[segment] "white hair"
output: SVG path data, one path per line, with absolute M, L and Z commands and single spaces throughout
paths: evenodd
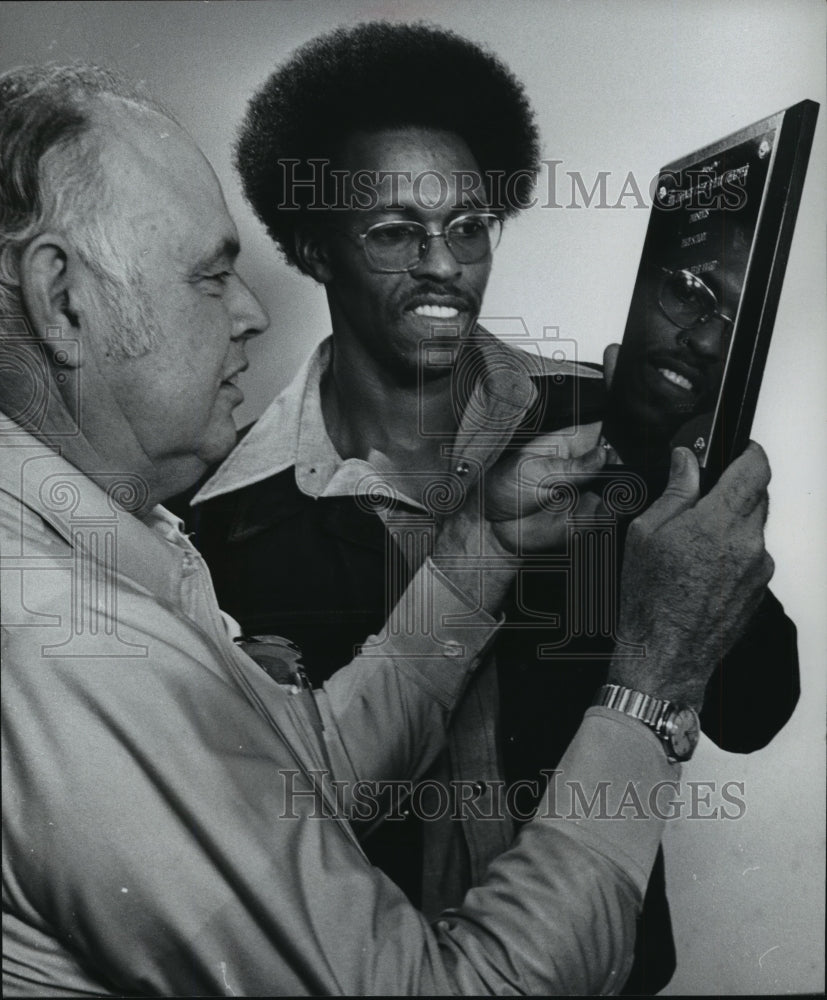
M 40 233 L 55 228 L 69 239 L 81 260 L 98 279 L 108 322 L 100 334 L 107 349 L 120 356 L 138 356 L 151 348 L 158 335 L 151 302 L 141 293 L 142 275 L 137 259 L 113 242 L 111 221 L 115 207 L 100 156 L 100 138 L 94 133 L 92 117 L 96 100 L 110 96 L 138 108 L 170 115 L 142 90 L 99 66 L 68 66 L 24 67 L 0 75 L 0 317 L 24 316 L 20 287 L 20 258 L 27 244 Z

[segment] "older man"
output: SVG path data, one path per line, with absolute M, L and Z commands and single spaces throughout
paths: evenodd
M 426 559 L 401 607 L 421 620 L 411 634 L 387 633 L 378 655 L 360 657 L 313 697 L 288 644 L 270 641 L 258 666 L 233 640 L 235 629 L 218 610 L 205 566 L 162 503 L 230 449 L 246 340 L 266 325 L 259 305 L 233 269 L 239 241 L 211 168 L 180 126 L 144 98 L 100 70 L 15 71 L 0 80 L 0 144 L 3 217 L 0 514 L 3 549 L 3 952 L 6 995 L 208 995 L 606 992 L 618 988 L 630 962 L 634 922 L 662 828 L 657 791 L 674 780 L 697 739 L 694 712 L 715 662 L 715 642 L 729 642 L 760 598 L 773 567 L 763 545 L 768 468 L 760 449 L 752 447 L 705 500 L 697 501 L 697 466 L 689 453 L 678 451 L 668 493 L 634 524 L 626 566 L 632 596 L 621 612 L 625 634 L 648 651 L 634 666 L 618 658 L 603 705 L 589 712 L 561 766 L 563 782 L 461 906 L 431 925 L 363 855 L 355 834 L 371 781 L 421 773 L 441 747 L 452 705 L 495 628 L 491 615 L 512 578 L 517 534 L 537 546 L 554 544 L 561 522 L 540 509 L 519 525 L 507 515 L 527 503 L 495 469 L 486 488 L 501 522 L 480 519 L 472 496 L 441 528 L 435 554 L 452 554 L 444 574 Z M 543 460 L 557 478 L 599 468 L 598 452 L 578 437 L 564 460 Z M 580 814 L 575 805 L 608 779 L 612 820 Z M 665 614 L 678 588 L 685 597 L 680 622 Z M 653 588 L 648 581 L 665 557 L 671 572 Z M 490 567 L 482 584 L 473 568 L 481 555 Z M 735 543 L 718 561 L 719 531 Z
M 354 648 L 379 627 L 411 571 L 407 539 L 429 529 L 442 496 L 431 489 L 438 482 L 466 482 L 484 470 L 512 435 L 523 441 L 542 428 L 558 429 L 557 445 L 573 436 L 563 428 L 603 416 L 603 381 L 596 368 L 538 356 L 494 338 L 477 324 L 503 221 L 527 203 L 539 156 L 539 139 L 524 88 L 496 57 L 448 31 L 417 25 L 370 23 L 316 37 L 276 70 L 249 104 L 236 159 L 248 198 L 288 262 L 318 282 L 327 296 L 333 332 L 196 497 L 196 540 L 213 572 L 220 600 L 250 632 L 286 634 L 302 647 L 309 676 L 318 685 L 351 659 Z M 507 604 L 508 621 L 452 724 L 448 750 L 432 778 L 461 783 L 477 812 L 421 823 L 413 810 L 378 829 L 365 844 L 370 857 L 431 914 L 457 903 L 514 835 L 511 820 L 529 816 L 543 789 L 542 771 L 555 765 L 603 683 L 617 634 L 606 607 L 592 606 L 593 622 L 586 626 L 587 600 L 612 588 L 619 533 L 607 535 L 605 518 L 592 540 L 612 549 L 592 592 L 575 591 L 575 568 L 562 553 L 525 569 Z M 739 642 L 717 669 L 701 713 L 705 732 L 727 750 L 746 751 L 765 745 L 789 717 L 798 695 L 795 629 L 769 594 L 756 624 L 743 622 Z M 651 884 L 642 954 L 630 990 L 656 992 L 675 969 L 661 865 Z M 491 822 L 492 801 L 502 781 L 524 790 L 517 809 Z M 530 462 L 516 473 L 533 477 Z

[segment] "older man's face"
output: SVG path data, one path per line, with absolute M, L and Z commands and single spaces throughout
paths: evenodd
M 461 176 L 479 175 L 479 167 L 465 142 L 455 134 L 421 128 L 383 130 L 351 137 L 336 165 L 347 172 L 376 171 L 380 177 L 407 171 L 412 179 L 400 178 L 393 202 L 389 182 L 381 183 L 376 192 L 379 202 L 375 208 L 336 213 L 327 244 L 332 277 L 326 283 L 336 343 L 347 347 L 365 363 L 404 380 L 416 378 L 423 356 L 422 343 L 433 335 L 468 334 L 478 316 L 491 267 L 490 252 L 470 263 L 459 262 L 440 233 L 454 220 L 467 215 L 481 214 L 485 207 L 479 186 L 463 191 Z M 401 221 L 423 224 L 432 236 L 420 264 L 400 273 L 382 273 L 370 264 L 359 238 L 374 224 Z
M 225 457 L 236 441 L 232 410 L 244 399 L 236 380 L 247 365 L 244 340 L 267 327 L 267 319 L 253 295 L 233 270 L 239 241 L 214 172 L 192 141 L 172 123 L 158 115 L 124 116 L 122 112 L 111 124 L 114 132 L 103 151 L 104 164 L 112 184 L 119 244 L 137 262 L 141 284 L 127 293 L 146 297 L 153 315 L 157 344 L 138 358 L 113 357 L 103 351 L 99 338 L 91 338 L 100 354 L 95 363 L 118 416 L 112 431 L 130 436 L 162 480 L 169 480 L 171 492 L 197 477 L 204 467 Z M 107 313 L 101 302 L 103 322 Z

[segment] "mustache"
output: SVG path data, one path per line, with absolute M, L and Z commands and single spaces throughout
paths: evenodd
M 480 298 L 474 294 L 452 284 L 444 284 L 432 282 L 423 282 L 418 284 L 416 288 L 404 297 L 401 303 L 403 310 L 409 310 L 428 303 L 437 304 L 455 308 L 461 311 L 478 311 L 480 304 Z

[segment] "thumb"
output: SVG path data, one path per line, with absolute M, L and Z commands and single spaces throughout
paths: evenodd
M 603 356 L 604 378 L 605 385 L 607 389 L 611 388 L 616 368 L 618 355 L 620 350 L 620 344 L 612 343 L 605 348 Z
M 589 476 L 598 473 L 606 463 L 608 452 L 603 446 L 598 445 L 581 454 L 566 461 L 566 472 L 578 476 Z
M 697 461 L 693 453 L 688 448 L 681 447 L 673 449 L 668 483 L 662 495 L 639 519 L 648 530 L 655 530 L 665 523 L 692 507 L 698 501 L 700 490 L 700 475 Z

